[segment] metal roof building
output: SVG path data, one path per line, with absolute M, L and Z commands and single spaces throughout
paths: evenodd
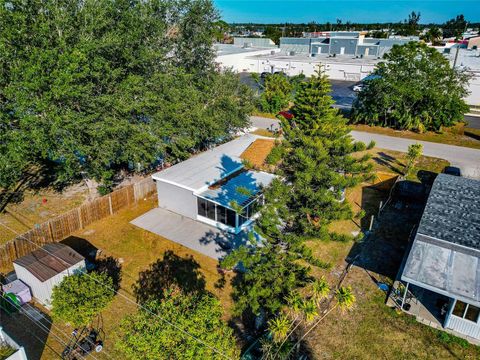
M 156 181 L 159 207 L 164 208 L 173 212 L 192 219 L 197 220 L 227 231 L 238 233 L 253 221 L 258 204 L 262 201 L 261 192 L 262 188 L 268 186 L 274 178 L 274 175 L 259 171 L 248 171 L 244 169 L 244 165 L 240 156 L 258 137 L 254 135 L 247 134 L 188 159 L 169 168 L 156 173 L 152 177 Z
M 82 271 L 85 267 L 85 262 L 84 257 L 71 248 L 61 243 L 50 243 L 45 245 L 40 249 L 33 252 L 18 259 L 14 260 L 13 264 L 17 277 L 30 288 L 33 297 L 42 304 L 48 307 L 50 303 L 51 294 L 54 286 L 59 284 L 65 276 L 69 276 L 78 271 Z
M 480 339 L 480 185 L 480 181 L 444 174 L 440 174 L 435 180 L 414 240 L 403 270 L 401 278 L 408 286 L 413 285 L 429 291 L 433 295 L 438 294 L 448 299 L 448 309 L 443 320 L 443 326 L 475 339 Z

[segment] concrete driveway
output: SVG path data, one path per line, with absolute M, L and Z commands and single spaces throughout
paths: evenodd
M 242 232 L 237 235 L 232 234 L 221 231 L 216 228 L 169 211 L 161 208 L 155 208 L 130 222 L 134 225 L 151 232 L 217 260 L 221 259 L 230 251 L 241 245 L 246 245 L 248 242 L 248 233 Z
M 372 140 L 376 142 L 376 146 L 380 148 L 402 152 L 406 152 L 410 144 L 419 143 L 423 144 L 423 151 L 424 155 L 444 159 L 450 162 L 452 166 L 460 168 L 464 176 L 472 178 L 480 179 L 480 150 L 471 148 L 415 140 L 357 131 L 352 131 L 351 134 L 354 139 L 368 144 Z M 252 126 L 259 128 L 265 128 L 278 126 L 278 121 L 273 119 L 269 119 L 251 116 Z

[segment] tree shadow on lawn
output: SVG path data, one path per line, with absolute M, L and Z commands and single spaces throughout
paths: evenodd
M 392 191 L 392 197 L 388 203 L 379 214 L 378 211 L 378 205 L 370 210 L 375 217 L 373 227 L 365 239 L 360 242 L 355 243 L 347 257 L 347 262 L 352 263 L 361 268 L 365 269 L 372 278 L 371 272 L 377 274 L 381 277 L 387 277 L 393 280 L 396 275 L 410 239 L 414 234 L 414 229 L 421 219 L 426 200 L 426 185 L 414 182 L 404 180 L 396 183 L 395 187 Z M 370 214 L 366 218 L 369 224 L 370 218 Z
M 405 166 L 397 159 L 383 152 L 378 152 L 378 154 L 374 155 L 372 158 L 373 162 L 374 161 L 378 164 L 386 167 L 390 170 L 401 175 L 403 175 Z
M 91 270 L 100 273 L 104 273 L 112 279 L 113 285 L 115 291 L 119 291 L 122 278 L 122 267 L 118 259 L 111 256 L 100 257 L 101 251 L 86 239 L 74 236 L 70 236 L 60 242 L 70 247 L 81 255 L 86 259 L 87 266 L 87 270 Z
M 154 300 L 161 300 L 163 296 L 163 291 L 173 285 L 177 286 L 185 293 L 195 293 L 193 292 L 205 293 L 206 282 L 205 277 L 200 271 L 201 268 L 198 262 L 190 255 L 184 258 L 180 257 L 170 250 L 165 253 L 162 259 L 152 263 L 148 269 L 139 273 L 139 278 L 136 284 L 133 285 L 133 290 L 138 302 L 143 303 Z
M 15 342 L 24 347 L 27 356 L 29 360 L 39 360 L 48 355 L 56 356 L 49 348 L 47 342 L 51 328 L 52 320 L 48 314 L 38 308 L 31 305 L 24 306 L 24 311 L 28 311 L 28 316 L 19 312 L 8 313 L 4 309 L 5 303 L 0 308 L 0 324 L 2 328 Z

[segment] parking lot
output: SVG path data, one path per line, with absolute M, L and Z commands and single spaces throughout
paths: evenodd
M 356 83 L 351 81 L 334 80 L 330 80 L 332 87 L 332 97 L 335 101 L 337 107 L 343 109 L 347 109 L 351 107 L 356 97 L 356 95 L 352 88 Z M 250 73 L 244 73 L 239 73 L 241 82 L 247 85 L 251 88 L 256 92 L 261 92 L 262 88 L 253 79 Z
M 332 97 L 335 101 L 337 107 L 343 109 L 347 109 L 351 108 L 356 97 L 356 93 L 351 89 L 357 82 L 337 80 L 330 80 L 332 87 L 332 94 L 331 92 Z

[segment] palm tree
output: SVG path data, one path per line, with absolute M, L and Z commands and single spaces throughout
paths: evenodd
M 292 315 L 295 315 L 299 313 L 302 307 L 303 300 L 301 296 L 297 291 L 292 291 L 285 299 L 289 307 L 289 309 Z
M 278 343 L 284 339 L 287 335 L 289 331 L 291 324 L 291 322 L 286 315 L 282 314 L 281 315 L 275 318 L 268 321 L 268 329 L 272 335 L 273 339 L 275 343 Z
M 442 35 L 442 31 L 437 27 L 431 27 L 427 32 L 425 35 L 425 39 L 433 44 L 439 39 L 441 39 Z
M 304 313 L 305 322 L 308 323 L 312 322 L 318 315 L 318 310 L 316 302 L 312 299 L 308 299 L 303 302 L 302 307 L 303 315 Z
M 290 354 L 312 330 L 329 314 L 336 308 L 339 307 L 343 311 L 350 309 L 353 305 L 355 301 L 355 297 L 352 291 L 351 287 L 341 287 L 336 291 L 335 296 L 336 300 L 335 305 L 330 308 L 322 317 L 313 324 L 310 328 L 295 344 L 285 358 L 286 359 Z
M 321 301 L 326 298 L 327 298 L 329 293 L 330 293 L 330 287 L 326 281 L 324 277 L 323 277 L 319 280 L 315 280 L 312 285 L 312 299 L 317 303 L 315 304 L 320 305 Z

